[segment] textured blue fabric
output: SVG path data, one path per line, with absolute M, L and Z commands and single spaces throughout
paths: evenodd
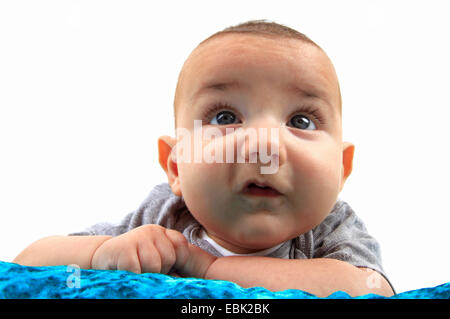
M 172 298 L 179 299 L 213 298 L 248 299 L 271 298 L 282 299 L 311 299 L 318 298 L 313 295 L 302 291 L 293 289 L 277 292 L 272 292 L 264 288 L 259 287 L 246 289 L 228 281 L 210 280 L 191 278 L 178 278 L 160 274 L 136 274 L 124 271 L 90 270 L 78 269 L 72 266 L 28 267 L 0 261 L 0 298 L 4 299 L 41 298 L 85 298 L 94 299 L 103 298 L 114 299 L 118 298 L 161 299 L 168 299 Z M 420 289 L 401 293 L 390 298 L 450 298 L 450 282 L 436 287 Z M 348 294 L 341 292 L 336 292 L 328 297 L 334 299 L 351 298 Z M 355 298 L 361 299 L 386 298 L 376 295 L 371 294 Z

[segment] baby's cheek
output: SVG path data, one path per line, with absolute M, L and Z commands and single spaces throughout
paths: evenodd
M 225 223 L 223 209 L 227 207 L 230 199 L 226 196 L 227 192 L 224 186 L 223 175 L 219 170 L 215 169 L 213 164 L 193 164 L 188 167 L 181 168 L 181 189 L 184 200 L 191 213 L 197 221 L 207 229 L 214 228 L 218 228 L 213 225 Z
M 209 164 L 207 163 L 204 162 L 200 163 L 191 163 L 183 164 L 179 166 L 179 171 L 180 181 L 183 183 L 187 183 L 191 185 L 196 185 L 196 187 L 204 188 L 208 189 L 208 185 L 212 186 L 218 183 L 222 180 L 226 179 L 225 173 L 222 166 L 226 164 L 214 163 Z
M 296 148 L 292 154 L 289 154 L 291 158 L 290 163 L 297 174 L 302 175 L 303 180 L 313 184 L 318 184 L 318 186 L 325 185 L 331 182 L 332 184 L 339 176 L 342 159 L 336 146 L 332 143 L 322 143 L 319 145 L 306 145 L 302 148 Z
M 179 175 L 181 188 L 184 199 L 192 199 L 199 202 L 194 203 L 199 206 L 202 202 L 206 207 L 208 201 L 216 200 L 217 194 L 224 194 L 223 185 L 225 185 L 226 177 L 218 164 L 194 163 L 182 164 L 179 168 Z
M 298 191 L 298 201 L 301 201 L 301 206 L 306 205 L 310 207 L 310 212 L 314 212 L 315 215 L 322 215 L 323 211 L 327 211 L 332 207 L 336 200 L 339 192 L 340 170 L 339 159 L 335 154 L 305 153 L 293 163 L 293 168 L 292 181 Z

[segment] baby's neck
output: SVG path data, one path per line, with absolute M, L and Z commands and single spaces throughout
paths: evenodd
M 207 232 L 203 229 L 202 229 L 200 234 L 200 238 L 207 241 L 209 243 L 223 256 L 264 256 L 268 255 L 279 248 L 284 243 L 281 243 L 273 247 L 268 248 L 261 250 L 249 253 L 236 253 L 226 248 L 219 244 L 207 234 Z

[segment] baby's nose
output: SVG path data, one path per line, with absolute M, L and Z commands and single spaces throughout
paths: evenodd
M 269 127 L 271 128 L 264 127 L 254 128 L 252 127 L 245 130 L 243 134 L 238 138 L 239 154 L 244 158 L 246 163 L 255 163 L 275 165 L 278 167 L 284 164 L 285 158 L 285 150 L 280 140 L 279 127 Z

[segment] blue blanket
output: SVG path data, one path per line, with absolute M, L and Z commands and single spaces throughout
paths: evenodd
M 231 282 L 215 280 L 207 280 L 192 278 L 178 278 L 161 274 L 136 274 L 124 271 L 86 270 L 71 266 L 33 267 L 28 267 L 0 261 L 0 299 L 45 298 L 104 298 L 113 299 L 117 298 L 162 299 L 174 298 L 179 299 L 213 298 L 246 299 L 272 298 L 281 299 L 311 299 L 318 298 L 313 295 L 302 291 L 293 289 L 277 292 L 272 292 L 264 288 L 258 287 L 245 289 Z M 436 287 L 420 289 L 401 293 L 390 298 L 443 298 L 448 299 L 450 295 L 450 282 Z M 341 292 L 336 292 L 326 298 L 336 299 L 345 298 L 351 298 L 348 294 Z M 373 294 L 357 297 L 362 299 L 386 298 Z

